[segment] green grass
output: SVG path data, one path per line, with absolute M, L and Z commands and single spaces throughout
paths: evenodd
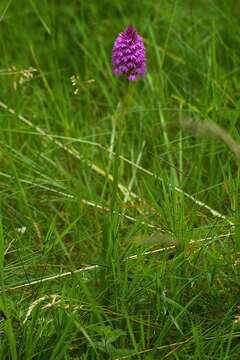
M 125 1 L 40 1 L 34 0 L 16 1 L 2 0 L 0 6 L 1 35 L 0 85 L 0 275 L 1 283 L 0 306 L 0 359 L 177 359 L 199 359 L 238 360 L 240 352 L 239 289 L 240 242 L 239 237 L 239 161 L 223 141 L 217 137 L 199 136 L 178 127 L 179 120 L 212 121 L 222 127 L 239 143 L 240 82 L 239 78 L 240 48 L 240 6 L 235 0 L 172 1 L 139 0 Z M 113 77 L 111 71 L 111 49 L 116 36 L 127 24 L 134 24 L 144 38 L 148 58 L 147 77 L 127 86 L 125 79 Z M 75 86 L 70 80 L 75 75 Z

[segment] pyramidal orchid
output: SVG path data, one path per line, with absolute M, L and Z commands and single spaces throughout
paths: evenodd
M 122 75 L 126 75 L 127 79 L 132 81 L 137 80 L 139 76 L 143 76 L 146 70 L 146 66 L 145 49 L 142 37 L 138 34 L 135 28 L 130 26 L 118 35 L 114 43 L 112 52 L 112 56 L 113 74 L 117 76 Z

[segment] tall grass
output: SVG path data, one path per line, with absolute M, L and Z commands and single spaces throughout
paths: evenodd
M 239 359 L 240 348 L 239 295 L 239 161 L 224 137 L 212 137 L 206 132 L 210 123 L 238 147 L 239 141 L 239 64 L 240 56 L 239 23 L 240 7 L 236 1 L 213 0 L 207 1 L 101 1 L 4 1 L 0 3 L 1 45 L 0 74 L 0 188 L 1 194 L 0 213 L 0 359 L 13 359 Z M 147 77 L 131 85 L 129 102 L 124 111 L 121 106 L 126 89 L 125 79 L 113 77 L 111 71 L 111 47 L 116 36 L 127 24 L 134 24 L 144 39 L 147 52 Z M 203 124 L 203 136 L 185 126 L 179 127 L 187 118 L 190 125 Z

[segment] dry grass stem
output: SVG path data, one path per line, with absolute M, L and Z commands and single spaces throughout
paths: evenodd
M 12 291 L 21 289 L 51 281 L 56 280 L 74 275 L 79 273 L 83 273 L 88 271 L 95 270 L 99 269 L 101 267 L 98 265 L 85 265 L 84 267 L 71 271 L 39 279 L 34 280 L 29 282 L 17 285 L 7 288 L 0 292 L 1 294 L 5 291 Z M 176 248 L 176 245 L 171 245 L 173 246 L 169 246 L 144 252 L 126 257 L 124 261 L 135 260 L 143 256 L 149 256 L 157 254 L 165 251 L 172 250 Z M 189 245 L 196 244 L 208 241 L 212 241 L 216 236 L 214 238 L 210 237 L 208 237 L 196 240 L 190 240 Z M 233 235 L 230 231 L 229 233 L 219 235 L 218 238 L 222 239 L 230 236 Z
M 189 119 L 185 119 L 180 121 L 180 125 L 183 129 L 188 130 L 194 135 L 207 136 L 214 136 L 222 140 L 229 148 L 235 155 L 239 160 L 240 158 L 240 146 L 227 131 L 217 124 L 213 122 L 207 121 L 197 121 Z
M 63 149 L 71 155 L 78 159 L 78 160 L 83 161 L 94 171 L 100 175 L 107 178 L 112 182 L 113 178 L 111 174 L 107 174 L 104 170 L 87 160 L 82 158 L 76 150 L 67 146 L 63 144 L 52 135 L 47 133 L 39 127 L 35 125 L 30 121 L 21 115 L 17 114 L 14 110 L 8 107 L 7 105 L 0 101 L 0 107 L 1 107 L 18 118 L 18 119 L 37 131 L 39 134 L 44 136 L 54 143 L 59 147 Z M 176 186 L 174 186 L 175 191 L 179 192 L 192 201 L 197 205 L 208 210 L 212 215 L 228 222 L 232 227 L 235 224 L 225 216 L 198 199 Z M 146 169 L 126 158 L 120 155 L 119 158 L 128 163 L 147 174 L 157 179 L 162 180 L 161 178 L 150 171 Z M 123 184 L 118 184 L 118 187 L 124 196 L 128 196 L 129 192 L 127 188 Z M 139 196 L 132 192 L 129 194 L 132 198 L 140 200 L 145 203 L 145 201 L 139 198 Z M 111 154 L 115 156 L 115 153 L 110 151 Z M 102 145 L 101 147 L 103 150 L 104 148 Z

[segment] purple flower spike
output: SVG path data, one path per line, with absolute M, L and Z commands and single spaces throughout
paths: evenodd
M 132 81 L 137 80 L 139 76 L 143 76 L 145 73 L 146 62 L 145 55 L 145 49 L 142 37 L 138 34 L 135 28 L 130 26 L 119 34 L 115 41 L 112 52 L 113 74 L 117 76 L 122 75 L 122 74 L 126 75 L 128 80 Z

